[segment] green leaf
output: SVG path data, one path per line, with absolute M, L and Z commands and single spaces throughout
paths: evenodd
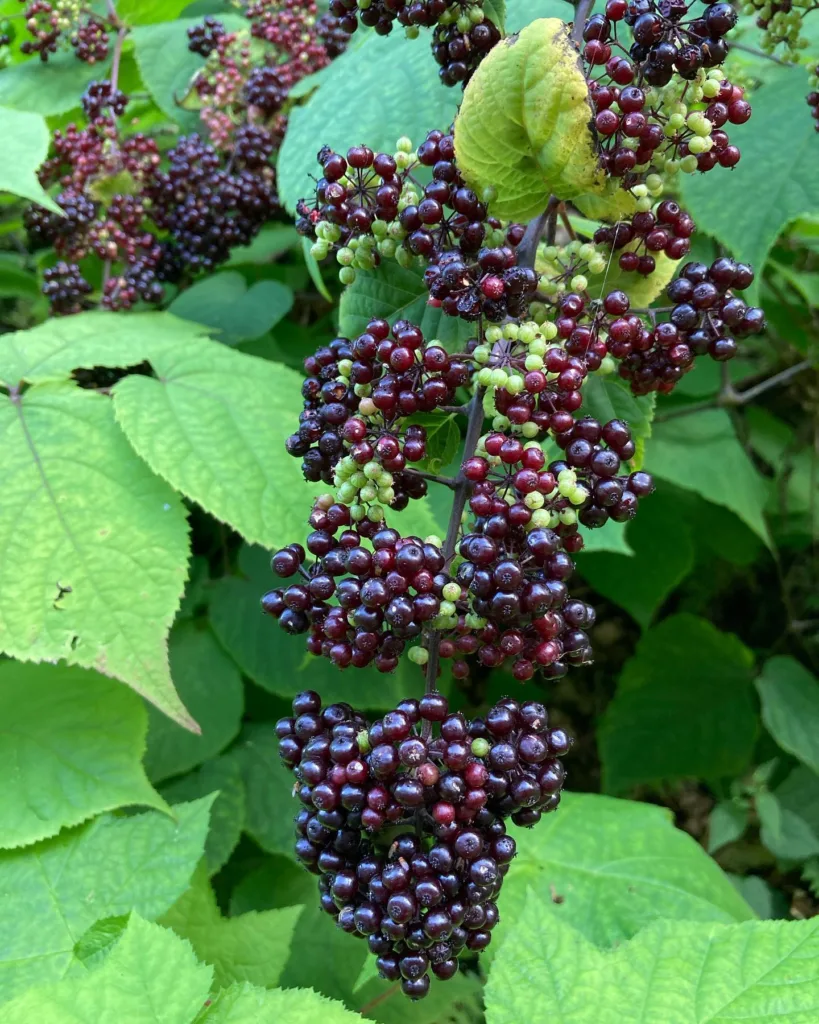
M 522 1018 L 533 1024 L 718 1024 L 741 1020 L 767 1024 L 808 1024 L 815 1019 L 819 986 L 819 921 L 759 921 L 728 925 L 672 921 L 659 921 L 613 952 L 599 951 L 553 911 L 544 899 L 531 892 L 523 914 L 497 956 L 486 990 L 487 1024 L 517 1024 Z
M 499 903 L 502 934 L 514 929 L 526 902 L 528 889 L 554 901 L 554 916 L 566 918 L 595 944 L 609 946 L 628 938 L 657 918 L 726 922 L 747 920 L 753 915 L 719 867 L 689 835 L 675 828 L 668 810 L 651 805 L 588 794 L 567 794 L 556 813 L 546 817 L 534 830 L 513 829 L 519 852 L 506 879 Z
M 571 20 L 572 12 L 568 5 L 569 0 L 507 0 L 506 9 L 505 27 L 507 35 L 519 32 L 527 25 L 536 19 L 545 17 Z
M 752 128 L 736 129 L 736 142 L 742 150 L 741 163 L 731 171 L 729 188 L 717 189 L 702 175 L 686 175 L 681 182 L 683 203 L 701 227 L 729 248 L 737 258 L 752 263 L 757 273 L 756 282 L 742 295 L 748 301 L 757 301 L 760 280 L 767 255 L 780 233 L 801 215 L 819 210 L 819 178 L 816 174 L 815 132 L 811 119 L 803 116 L 804 97 L 809 91 L 806 70 L 789 67 L 778 72 L 765 86 L 754 93 Z M 753 216 L 748 216 L 748 196 L 755 196 Z
M 781 805 L 775 793 L 762 790 L 755 796 L 755 804 L 760 824 L 760 838 L 764 846 L 778 858 L 790 861 L 800 861 L 819 854 L 819 838 L 810 825 L 799 813 Z
M 184 319 L 198 322 L 218 332 L 221 339 L 230 345 L 248 339 L 255 339 L 266 333 L 291 310 L 294 298 L 292 290 L 277 280 L 260 281 L 248 287 L 244 277 L 233 270 L 210 276 L 181 293 L 169 306 L 169 312 Z
M 804 766 L 799 766 L 791 772 L 788 776 L 775 790 L 776 797 L 781 807 L 799 814 L 808 822 L 814 832 L 819 836 L 819 776 Z
M 169 346 L 150 357 L 158 377 L 128 376 L 114 387 L 115 417 L 136 451 L 162 478 L 250 540 L 273 547 L 288 543 L 303 534 L 305 514 L 315 489 L 303 481 L 298 461 L 287 454 L 283 442 L 287 432 L 297 426 L 301 404 L 301 377 L 290 369 L 229 349 L 219 343 L 202 340 L 188 345 Z
M 154 811 L 131 817 L 104 816 L 28 848 L 0 853 L 0 918 L 3 922 L 3 942 L 0 951 L 0 968 L 3 978 L 2 999 L 9 999 L 28 987 L 60 979 L 79 967 L 74 960 L 74 946 L 95 921 L 136 911 L 148 918 L 164 913 L 185 890 L 203 851 L 211 799 L 176 807 L 176 820 Z
M 264 850 L 294 858 L 293 847 L 294 841 L 293 817 L 297 810 L 293 797 L 293 776 L 281 762 L 278 752 L 278 742 L 274 725 L 253 725 L 246 728 L 241 742 L 230 755 L 237 760 L 242 774 L 246 795 L 246 811 L 245 830 Z
M 171 932 L 132 914 L 124 934 L 110 954 L 97 969 L 53 985 L 32 989 L 4 1008 L 4 1024 L 93 1024 L 107 1020 L 126 1021 L 130 1024 L 188 1024 L 199 1011 L 207 998 L 212 972 L 208 967 L 197 963 L 189 945 L 178 940 Z
M 438 475 L 453 460 L 460 450 L 462 438 L 454 415 L 441 413 L 425 413 L 412 416 L 408 423 L 424 427 L 426 434 L 426 456 L 419 466 Z
M 226 266 L 243 266 L 249 264 L 269 264 L 297 245 L 300 245 L 302 240 L 293 225 L 273 224 L 262 229 L 248 246 L 237 247 L 231 250 L 230 258 Z
M 591 194 L 600 196 L 608 192 L 596 154 L 590 129 L 591 107 L 588 89 L 565 23 L 554 17 L 532 22 L 516 36 L 507 37 L 490 51 L 468 83 L 455 125 L 455 145 L 459 166 L 467 182 L 480 194 L 487 188 L 495 188 L 497 195 L 492 202 L 492 214 L 505 219 L 525 221 L 542 213 L 552 193 L 568 200 Z
M 3 68 L 0 78 L 0 105 L 38 115 L 47 116 L 65 113 L 78 105 L 78 100 L 91 80 L 107 78 L 110 59 L 92 65 L 78 60 L 73 48 L 50 56 L 46 64 L 37 59 L 29 60 Z M 4 144 L 9 141 L 4 131 Z
M 169 673 L 166 637 L 184 586 L 188 554 L 187 525 L 181 500 L 136 457 L 116 425 L 109 398 L 62 383 L 32 387 L 20 396 L 0 398 L 0 419 L 4 456 L 4 487 L 0 529 L 0 545 L 6 554 L 0 563 L 0 649 L 15 657 L 34 661 L 63 659 L 120 679 L 188 728 L 196 727 L 174 690 Z
M 56 834 L 61 828 L 76 825 L 98 813 L 129 804 L 141 804 L 165 810 L 165 803 L 150 785 L 140 764 L 147 726 L 146 713 L 138 697 L 114 681 L 90 671 L 62 666 L 24 664 L 7 660 L 0 663 L 0 776 L 13 781 L 0 805 L 0 846 L 8 848 L 29 844 Z
M 169 646 L 171 674 L 180 696 L 200 725 L 201 735 L 192 735 L 167 718 L 149 707 L 149 726 L 145 765 L 149 777 L 156 782 L 187 771 L 220 752 L 238 734 L 243 708 L 243 688 L 240 674 L 235 664 L 224 653 L 210 631 L 199 623 L 183 622 L 174 626 L 171 632 Z
M 195 771 L 163 787 L 162 793 L 172 804 L 197 799 L 216 791 L 217 795 L 211 809 L 209 829 L 205 845 L 205 858 L 210 873 L 214 874 L 225 864 L 240 840 L 245 818 L 245 791 L 240 766 L 235 758 L 225 756 L 207 762 Z
M 4 157 L 0 170 L 0 192 L 5 191 L 31 200 L 62 216 L 62 210 L 48 195 L 38 181 L 35 171 L 47 156 L 49 145 L 49 131 L 43 117 L 38 114 L 0 106 L 0 133 L 4 141 Z
M 196 1024 L 315 1024 L 320 1021 L 324 1024 L 353 1024 L 362 1020 L 360 1016 L 348 1010 L 339 1002 L 325 998 L 307 988 L 297 989 L 264 991 L 249 985 L 235 985 L 220 993 L 213 1001 L 203 1017 L 197 1019 Z
M 608 552 L 619 555 L 630 556 L 634 553 L 627 538 L 626 524 L 610 520 L 604 527 L 591 530 L 581 526 L 581 530 L 584 539 L 583 556 L 585 565 L 585 555 L 603 552 Z
M 34 273 L 23 268 L 21 257 L 14 253 L 6 252 L 0 252 L 0 297 L 5 298 L 24 299 L 37 299 L 41 293 Z
M 731 800 L 722 800 L 715 805 L 709 817 L 708 826 L 708 853 L 713 853 L 724 846 L 740 838 L 744 833 L 748 825 L 748 809 Z
M 94 923 L 80 938 L 74 945 L 74 958 L 88 968 L 98 966 L 106 957 L 128 926 L 130 915 L 120 915 L 113 917 L 104 918 Z
M 235 982 L 248 982 L 271 989 L 277 985 L 287 958 L 294 929 L 302 908 L 296 907 L 245 914 L 238 917 L 222 918 L 206 873 L 198 870 L 190 888 L 162 918 L 162 923 L 190 942 L 198 958 L 214 967 L 214 988 L 224 988 Z
M 645 443 L 651 435 L 656 399 L 656 395 L 634 396 L 626 382 L 615 377 L 592 374 L 587 379 L 583 387 L 584 407 L 588 409 L 588 413 L 604 424 L 613 419 L 623 419 L 629 424 L 638 452 L 632 462 L 634 469 L 640 469 Z
M 129 34 L 134 43 L 136 60 L 143 82 L 161 111 L 181 128 L 183 132 L 202 132 L 202 125 L 198 112 L 185 109 L 180 105 L 189 90 L 192 78 L 204 65 L 204 59 L 188 49 L 187 29 L 201 22 L 201 18 L 183 18 L 170 23 L 144 24 L 137 27 Z M 229 32 L 247 29 L 247 21 L 236 14 L 225 14 L 218 17 Z M 143 0 L 130 0 L 136 6 L 143 7 Z
M 766 662 L 756 684 L 762 704 L 762 719 L 767 729 L 782 749 L 792 754 L 819 774 L 819 681 L 793 657 L 773 657 Z
M 158 22 L 169 22 L 178 17 L 190 4 L 190 0 L 117 0 L 117 14 L 127 25 L 143 25 Z M 170 34 L 177 31 L 177 26 L 166 26 L 166 31 Z
M 322 276 L 321 268 L 311 250 L 311 243 L 308 238 L 302 237 L 302 251 L 305 262 L 310 278 L 319 294 L 329 302 L 333 302 L 332 297 Z
M 459 97 L 437 80 L 426 46 L 395 31 L 387 39 L 371 32 L 354 41 L 349 49 L 319 74 L 319 86 L 305 105 L 295 107 L 290 112 L 287 132 L 279 154 L 277 169 L 279 193 L 286 207 L 293 213 L 299 199 L 309 194 L 317 168 L 315 154 L 323 144 L 344 152 L 352 145 L 363 142 L 375 151 L 393 152 L 399 133 L 410 137 L 417 147 L 435 127 L 445 131 L 453 120 Z M 354 82 L 355 102 L 338 102 L 350 87 Z M 301 83 L 305 91 L 312 85 L 311 78 Z
M 241 575 L 224 577 L 213 583 L 209 609 L 210 623 L 218 639 L 243 672 L 268 692 L 288 698 L 305 689 L 318 689 L 326 702 L 349 699 L 351 682 L 349 675 L 338 671 L 325 659 L 307 656 L 302 639 L 285 634 L 271 618 L 263 614 L 260 607 L 261 596 L 279 583 L 270 568 L 270 553 L 260 548 L 245 545 L 239 552 L 238 567 Z M 357 670 L 354 682 L 358 707 L 386 709 L 394 706 L 414 686 L 423 685 L 418 668 L 402 658 L 395 673 L 384 675 L 372 668 Z
M 657 492 L 641 502 L 637 517 L 627 525 L 625 534 L 633 554 L 627 562 L 621 554 L 601 553 L 584 553 L 578 560 L 579 572 L 596 590 L 627 611 L 644 629 L 648 628 L 655 614 L 672 591 L 687 577 L 694 565 L 694 547 L 686 522 L 678 519 L 679 508 L 673 495 L 661 486 Z M 674 543 L 669 545 L 669 523 L 675 521 Z M 609 523 L 603 530 L 593 532 L 593 536 L 608 532 Z
M 710 501 L 730 509 L 767 544 L 771 544 L 763 512 L 768 494 L 768 485 L 755 468 L 737 439 L 730 417 L 724 410 L 709 410 L 656 423 L 646 451 L 645 466 L 648 471 L 683 488 L 697 492 Z
M 342 292 L 339 308 L 340 333 L 352 339 L 363 333 L 369 320 L 377 317 L 386 319 L 392 324 L 398 319 L 407 319 L 419 326 L 427 341 L 437 340 L 450 351 L 461 350 L 466 341 L 476 335 L 475 326 L 459 318 L 446 316 L 440 308 L 429 304 L 429 292 L 424 283 L 422 270 L 414 268 L 403 268 L 393 261 L 386 261 L 375 271 L 357 271 L 355 281 Z
M 640 783 L 656 784 L 691 777 L 701 777 L 713 781 L 741 774 L 749 765 L 757 732 L 757 717 L 752 685 L 753 655 L 734 635 L 717 631 L 708 621 L 685 613 L 667 618 L 644 634 L 633 657 L 626 663 L 618 681 L 618 689 L 601 722 L 598 738 L 603 770 L 603 791 L 621 793 Z

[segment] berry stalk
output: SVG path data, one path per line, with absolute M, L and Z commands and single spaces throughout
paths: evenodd
M 442 551 L 446 567 L 451 563 L 454 553 L 463 514 L 471 489 L 471 483 L 464 474 L 463 465 L 466 461 L 474 456 L 484 420 L 483 402 L 484 388 L 477 387 L 469 404 L 468 421 L 464 445 L 464 455 L 461 468 L 455 478 L 453 502 L 448 523 L 447 532 Z M 425 694 L 436 690 L 441 634 L 439 630 L 431 629 L 428 634 L 427 645 L 429 656 L 426 668 Z

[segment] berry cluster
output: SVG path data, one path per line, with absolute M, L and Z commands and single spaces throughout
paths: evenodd
M 106 22 L 88 10 L 79 0 L 20 0 L 27 4 L 23 13 L 26 29 L 33 38 L 22 41 L 20 49 L 23 54 L 37 54 L 42 62 L 47 62 L 50 55 L 56 53 L 61 43 L 67 42 L 73 48 L 78 59 L 90 64 L 101 62 L 107 57 L 109 49 L 109 28 Z
M 426 266 L 425 279 L 433 304 L 442 306 L 445 313 L 471 321 L 485 318 L 494 321 L 524 314 L 537 286 L 537 276 L 530 268 L 517 266 L 516 248 L 523 236 L 523 225 L 511 224 L 504 232 L 498 220 L 489 216 L 486 205 L 465 184 L 455 161 L 453 136 L 436 130 L 430 133 L 414 154 L 408 140 L 400 139 L 396 154 L 375 153 L 365 146 L 353 146 L 344 157 L 326 147 L 317 155 L 323 171 L 312 204 L 302 199 L 298 205 L 297 230 L 315 240 L 312 250 L 316 259 L 324 259 L 333 251 L 342 268 L 339 279 L 347 285 L 354 280 L 356 269 L 373 269 L 385 258 L 395 258 L 403 267 L 417 263 Z M 431 169 L 432 181 L 425 185 L 418 184 L 413 173 L 419 166 Z
M 446 698 L 433 690 L 419 700 L 407 699 L 372 725 L 345 703 L 322 708 L 319 695 L 309 691 L 295 697 L 292 716 L 277 723 L 281 757 L 296 777 L 295 792 L 303 806 L 296 818 L 296 856 L 318 879 L 321 906 L 344 932 L 366 940 L 382 978 L 400 982 L 403 993 L 416 1000 L 428 994 L 432 975 L 446 981 L 456 974 L 461 950 L 479 952 L 488 946 L 499 917 L 496 900 L 517 848 L 504 820 L 529 827 L 558 806 L 565 775 L 560 759 L 571 746 L 564 731 L 549 727 L 546 709 L 535 701 L 520 703 L 508 697 L 471 722 L 459 713 L 450 713 Z
M 307 551 L 317 559 L 309 569 L 304 568 L 305 551 L 297 544 L 276 553 L 272 563 L 274 571 L 285 579 L 301 572 L 304 581 L 267 593 L 262 600 L 263 609 L 277 619 L 281 628 L 292 635 L 311 631 L 307 641 L 307 652 L 328 658 L 339 668 L 361 668 L 372 663 L 379 672 L 393 672 L 408 640 L 419 636 L 425 624 L 440 616 L 449 578 L 442 572 L 445 561 L 437 538 L 400 537 L 398 532 L 367 516 L 354 523 L 350 508 L 327 497 L 315 507 L 309 521 L 314 528 L 306 540 Z M 339 603 L 332 606 L 327 603 L 332 597 Z M 364 545 L 370 541 L 373 551 Z
M 745 0 L 742 6 L 742 13 L 756 18 L 756 25 L 763 30 L 761 47 L 766 54 L 773 54 L 781 45 L 783 61 L 796 63 L 799 59 L 799 53 L 809 45 L 809 41 L 802 33 L 803 22 L 806 16 L 817 9 L 813 0 Z
M 289 454 L 303 459 L 302 469 L 307 481 L 336 483 L 340 501 L 368 508 L 389 503 L 395 510 L 405 507 L 409 498 L 426 494 L 426 481 L 407 471 L 407 463 L 417 463 L 426 457 L 426 434 L 423 426 L 403 423 L 412 414 L 431 411 L 451 401 L 457 388 L 469 380 L 469 367 L 463 360 L 450 357 L 440 345 L 426 343 L 420 330 L 408 321 L 396 321 L 391 330 L 386 321 L 376 319 L 369 322 L 364 333 L 352 341 L 337 338 L 304 361 L 309 376 L 302 385 L 304 404 L 297 433 L 287 438 L 286 447 Z
M 618 265 L 624 272 L 636 272 L 645 276 L 654 272 L 656 268 L 656 254 L 663 253 L 671 260 L 679 260 L 690 251 L 690 238 L 696 229 L 692 217 L 673 200 L 663 200 L 655 211 L 638 212 L 613 226 L 600 228 L 594 235 L 594 243 L 608 246 L 615 251 L 626 249 L 618 258 Z
M 434 29 L 431 46 L 434 59 L 439 66 L 439 78 L 446 85 L 466 84 L 483 57 L 500 41 L 501 33 L 484 11 L 481 0 L 365 0 L 330 0 L 330 13 L 344 32 L 351 33 L 357 28 L 358 21 L 384 36 L 391 32 L 395 21 L 404 27 L 408 36 L 415 38 L 422 27 Z
M 732 5 L 722 2 L 708 4 L 701 16 L 690 17 L 693 3 L 682 0 L 657 4 L 652 0 L 608 0 L 604 13 L 592 15 L 584 25 L 582 58 L 586 66 L 601 163 L 608 174 L 623 180 L 623 187 L 630 188 L 655 173 L 704 172 L 718 166 L 732 168 L 740 159 L 740 150 L 730 142 L 724 126 L 744 124 L 752 114 L 741 88 L 726 80 L 719 69 L 728 51 L 723 37 L 737 21 Z M 618 39 L 618 29 L 623 23 L 630 31 L 632 42 Z

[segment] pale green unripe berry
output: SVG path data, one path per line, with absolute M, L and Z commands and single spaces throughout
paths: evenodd
M 477 378 L 478 382 L 481 387 L 487 387 L 491 385 L 492 379 L 492 370 L 488 367 L 484 367 L 477 373 Z
M 310 249 L 311 255 L 318 261 L 325 259 L 329 253 L 329 245 L 323 240 L 319 240 L 312 244 Z
M 587 488 L 580 484 L 578 484 L 573 489 L 570 495 L 568 496 L 573 505 L 582 505 L 589 497 L 589 492 Z
M 546 339 L 543 335 L 534 339 L 530 344 L 528 348 L 528 354 L 530 355 L 542 357 L 546 352 L 548 347 Z
M 361 501 L 368 503 L 375 501 L 378 495 L 378 488 L 371 484 L 367 484 L 360 488 L 359 495 Z
M 706 151 L 706 144 L 704 139 L 695 135 L 695 136 L 690 139 L 688 145 L 690 153 L 698 155 Z
M 489 360 L 491 353 L 490 348 L 486 345 L 478 345 L 473 353 L 473 357 L 476 363 L 481 364 L 486 364 Z
M 376 480 L 382 475 L 382 467 L 377 461 L 372 461 L 363 466 L 363 474 L 370 480 Z
M 536 324 L 526 323 L 520 326 L 518 335 L 518 339 L 522 344 L 527 345 L 531 344 L 536 338 L 538 333 Z
M 654 195 L 662 193 L 664 184 L 661 176 L 653 173 L 647 176 L 645 183 L 650 193 Z
M 573 509 L 567 508 L 561 510 L 558 514 L 559 522 L 564 525 L 574 525 L 577 520 L 577 514 Z
M 492 345 L 502 340 L 503 338 L 503 329 L 498 325 L 490 325 L 485 332 L 485 337 L 488 344 Z M 482 348 L 486 346 L 478 346 Z
M 350 515 L 352 520 L 356 522 L 362 521 L 367 516 L 367 511 L 364 505 L 360 504 L 353 504 L 350 508 Z
M 509 375 L 506 382 L 506 388 L 507 392 L 513 395 L 519 394 L 524 390 L 525 386 L 523 378 L 516 374 L 512 375 Z
M 685 173 L 691 174 L 696 172 L 698 168 L 697 158 L 694 154 L 689 154 L 680 160 L 680 169 Z
M 555 323 L 549 321 L 545 321 L 540 324 L 540 331 L 546 341 L 553 341 L 557 336 L 557 329 Z
M 406 136 L 402 136 L 397 140 L 396 145 L 397 150 L 406 154 L 414 154 L 413 149 L 413 145 L 411 139 Z
M 334 496 L 330 492 L 325 492 L 318 496 L 314 506 L 326 512 L 335 502 Z
M 356 496 L 357 490 L 350 482 L 344 482 L 339 485 L 337 493 L 339 501 L 344 504 L 350 504 Z
M 361 398 L 359 405 L 359 414 L 366 418 L 374 416 L 377 414 L 378 410 L 370 397 Z
M 440 605 L 439 615 L 446 617 L 450 617 L 456 615 L 457 611 L 455 604 L 452 602 L 447 600 L 443 600 Z
M 462 595 L 462 589 L 460 585 L 454 582 L 450 582 L 445 585 L 442 590 L 442 596 L 446 601 L 455 602 L 461 599 Z
M 497 414 L 492 421 L 493 430 L 503 432 L 510 428 L 510 422 L 506 416 L 501 414 Z M 500 461 L 498 456 L 497 462 Z
M 473 740 L 471 744 L 471 751 L 474 756 L 481 758 L 486 756 L 489 752 L 490 748 L 490 744 L 488 740 L 479 737 Z
M 534 491 L 525 495 L 523 501 L 526 506 L 527 507 L 533 510 L 542 508 L 545 502 L 544 496 L 539 491 Z
M 636 206 L 638 212 L 650 212 L 653 202 L 651 197 L 646 196 L 637 200 Z
M 503 326 L 503 336 L 508 340 L 518 340 L 519 332 L 519 326 L 515 323 L 508 323 Z
M 414 646 L 408 652 L 408 657 L 410 661 L 417 665 L 421 666 L 426 665 L 429 659 L 429 653 L 427 649 L 419 646 Z
M 381 219 L 377 219 L 373 221 L 371 229 L 372 233 L 377 239 L 381 239 L 385 237 L 388 231 L 389 226 L 387 222 Z
M 385 504 L 392 504 L 395 498 L 395 492 L 393 487 L 388 486 L 378 488 L 377 496 L 379 501 Z
M 606 259 L 599 255 L 595 255 L 589 262 L 588 267 L 590 272 L 596 276 L 605 272 L 607 265 Z
M 387 238 L 379 242 L 378 249 L 379 252 L 384 258 L 391 259 L 395 258 L 397 247 L 397 243 L 395 240 Z
M 352 361 L 345 359 L 339 361 L 338 366 L 340 376 L 345 378 L 349 377 L 352 369 Z
M 583 275 L 577 274 L 571 280 L 570 285 L 572 292 L 583 292 L 587 290 L 588 286 L 588 279 Z
M 342 267 L 339 273 L 339 281 L 346 286 L 352 285 L 356 278 L 356 271 L 351 267 Z
M 365 475 L 359 470 L 355 470 L 350 478 L 350 482 L 358 489 L 368 485 L 368 481 Z
M 532 438 L 536 437 L 539 431 L 537 424 L 532 421 L 528 421 L 520 426 L 520 433 L 527 438 Z
M 494 387 L 503 387 L 506 385 L 508 378 L 507 372 L 501 368 L 492 369 L 492 378 L 491 382 Z
M 380 505 L 372 505 L 368 511 L 367 517 L 370 521 L 378 523 L 383 521 L 385 515 L 383 507 Z
M 389 225 L 388 232 L 389 236 L 397 241 L 402 240 L 405 235 L 405 231 L 399 221 L 395 221 Z
M 541 356 L 534 354 L 528 354 L 525 360 L 525 368 L 527 372 L 538 371 L 542 369 L 544 365 L 544 362 Z

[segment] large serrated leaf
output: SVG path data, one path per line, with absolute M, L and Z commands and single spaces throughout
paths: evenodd
M 49 132 L 44 118 L 38 114 L 4 107 L 0 107 L 0 135 L 4 141 L 3 161 L 0 165 L 0 190 L 29 199 L 62 216 L 62 210 L 50 197 L 39 183 L 35 172 L 47 155 L 49 144 Z
M 7 660 L 0 663 L 0 776 L 13 781 L 0 804 L 0 846 L 7 848 L 29 844 L 56 834 L 62 828 L 76 825 L 98 813 L 131 804 L 165 808 L 165 803 L 149 784 L 141 764 L 148 721 L 141 701 L 134 693 L 100 674 L 74 667 L 28 664 Z
M 324 997 L 309 989 L 287 989 L 263 990 L 247 984 L 241 985 L 237 984 L 221 992 L 213 1001 L 203 1016 L 195 1024 L 316 1024 L 319 1020 L 323 1024 L 354 1024 L 363 1020 L 359 1015 L 348 1010 L 341 1003 Z
M 762 703 L 762 716 L 765 726 L 780 746 L 819 774 L 819 680 L 792 657 L 773 657 L 766 662 L 756 684 Z
M 577 51 L 570 41 L 566 24 L 554 17 L 534 21 L 517 35 L 501 41 L 483 60 L 467 86 L 455 128 L 456 153 L 463 176 L 480 195 L 487 187 L 497 191 L 492 203 L 492 213 L 504 219 L 527 220 L 542 212 L 553 194 L 567 201 L 587 193 L 603 193 L 607 184 L 599 167 L 590 127 L 592 111 L 586 82 L 580 69 Z
M 591 941 L 607 947 L 633 935 L 649 922 L 664 917 L 702 921 L 732 922 L 750 919 L 752 912 L 717 865 L 689 835 L 675 828 L 665 808 L 595 795 L 567 794 L 556 813 L 547 817 L 533 830 L 514 829 L 519 851 L 500 896 L 501 932 L 508 935 L 526 903 L 529 888 L 555 901 L 555 914 L 566 918 Z
M 209 967 L 197 963 L 190 945 L 177 939 L 170 931 L 149 923 L 134 913 L 117 945 L 92 973 L 84 969 L 73 978 L 29 991 L 3 1009 L 3 1024 L 87 1024 L 114 1021 L 132 1024 L 190 1024 L 206 1002 L 213 974 Z
M 640 783 L 657 784 L 695 776 L 713 781 L 736 777 L 748 768 L 757 734 L 757 712 L 752 685 L 753 655 L 734 634 L 718 632 L 707 620 L 683 613 L 666 619 L 644 634 L 633 657 L 627 662 L 619 679 L 617 694 L 607 708 L 598 735 L 603 771 L 603 789 L 619 794 Z
M 28 661 L 63 659 L 122 680 L 184 726 L 196 727 L 173 688 L 169 671 L 166 637 L 183 589 L 187 570 L 188 546 L 186 514 L 178 496 L 136 457 L 114 421 L 113 408 L 107 397 L 66 384 L 45 384 L 0 399 L 5 479 L 0 518 L 0 543 L 5 553 L 0 565 L 0 650 Z
M 341 333 L 351 338 L 363 333 L 369 320 L 378 317 L 393 323 L 398 319 L 407 319 L 420 327 L 427 341 L 436 340 L 450 351 L 460 351 L 465 342 L 476 335 L 476 326 L 459 318 L 446 316 L 440 308 L 430 304 L 428 290 L 424 282 L 422 271 L 416 268 L 403 268 L 393 261 L 385 261 L 376 271 L 357 271 L 355 281 L 342 294 L 339 309 L 339 323 Z
M 819 1002 L 819 921 L 758 921 L 739 924 L 709 924 L 678 921 L 659 921 L 613 952 L 599 951 L 553 909 L 546 898 L 531 892 L 525 908 L 493 965 L 486 992 L 487 1024 L 516 1024 L 524 1018 L 530 1024 L 688 1024 L 726 1024 L 739 1020 L 764 1024 L 813 1024 Z
M 86 970 L 74 961 L 74 945 L 95 921 L 136 911 L 149 918 L 161 915 L 184 892 L 204 849 L 211 798 L 175 807 L 176 820 L 154 811 L 127 818 L 108 815 L 25 849 L 0 853 L 0 971 L 3 979 L 0 1000 L 8 1000 L 28 987 L 60 979 L 70 972 Z
M 317 488 L 304 483 L 297 460 L 285 453 L 284 436 L 297 426 L 301 404 L 301 378 L 293 370 L 204 340 L 196 345 L 168 347 L 152 356 L 151 362 L 159 377 L 128 376 L 114 387 L 114 403 L 117 420 L 134 449 L 157 474 L 253 542 L 277 547 L 303 536 L 305 518 Z
M 258 913 L 254 912 L 223 919 L 205 871 L 198 870 L 191 887 L 162 918 L 162 923 L 190 942 L 198 958 L 214 967 L 214 987 L 223 988 L 234 982 L 248 982 L 266 988 L 276 987 L 287 959 L 293 935 L 302 907 L 295 906 Z

